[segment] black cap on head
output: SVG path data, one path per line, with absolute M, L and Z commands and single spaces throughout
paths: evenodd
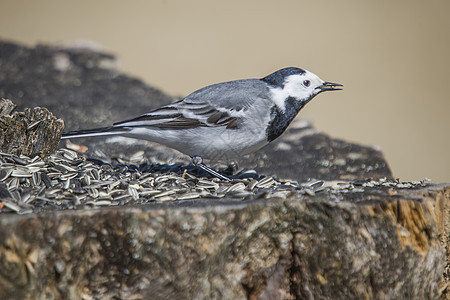
M 294 75 L 298 74 L 301 75 L 305 73 L 305 70 L 295 67 L 288 67 L 279 70 L 261 79 L 271 85 L 276 86 L 283 87 L 285 79 L 287 76 Z

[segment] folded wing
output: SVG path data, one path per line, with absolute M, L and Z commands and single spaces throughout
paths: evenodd
M 230 129 L 237 129 L 247 114 L 248 110 L 255 104 L 255 102 L 267 97 L 268 93 L 266 84 L 259 80 L 253 79 L 227 82 L 206 87 L 191 94 L 182 100 L 175 103 L 164 106 L 139 117 L 114 124 L 114 128 L 121 127 L 156 127 L 162 129 L 185 129 L 205 126 L 206 127 L 225 126 Z

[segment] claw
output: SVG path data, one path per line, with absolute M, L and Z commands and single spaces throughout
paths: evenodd
M 222 180 L 230 182 L 231 180 L 231 179 L 225 176 L 210 168 L 203 163 L 203 159 L 199 156 L 196 156 L 192 157 L 192 163 L 197 167 L 218 178 Z

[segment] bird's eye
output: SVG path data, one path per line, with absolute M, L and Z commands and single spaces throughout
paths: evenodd
M 305 80 L 304 79 L 303 84 L 305 87 L 309 87 L 311 83 L 310 80 Z

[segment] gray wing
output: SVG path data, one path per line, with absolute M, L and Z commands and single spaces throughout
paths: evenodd
M 142 116 L 129 120 L 123 122 L 115 123 L 113 127 L 151 127 L 179 129 L 203 126 L 225 126 L 231 129 L 237 129 L 242 119 L 255 102 L 264 99 L 268 99 L 268 88 L 265 83 L 257 79 L 248 79 L 215 84 L 201 89 L 195 92 L 178 102 L 164 106 Z

